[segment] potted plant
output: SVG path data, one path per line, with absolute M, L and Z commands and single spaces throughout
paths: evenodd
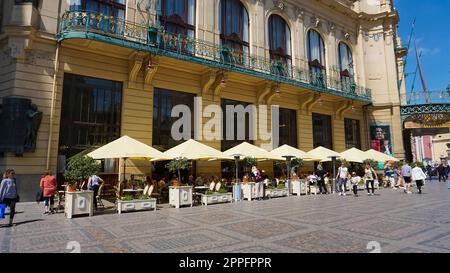
M 167 164 L 166 163 L 166 168 L 167 168 L 172 172 L 177 172 L 178 174 L 178 181 L 181 185 L 181 170 L 185 170 L 189 168 L 190 164 L 188 159 L 187 158 L 183 158 L 179 157 L 181 158 L 176 158 L 171 161 Z
M 378 162 L 374 160 L 370 159 L 367 159 L 363 161 L 364 167 L 364 169 L 366 165 L 369 164 L 372 168 L 376 169 L 378 165 Z
M 69 188 L 68 191 L 72 192 L 76 191 L 77 182 L 81 183 L 86 180 L 91 176 L 99 172 L 100 170 L 100 165 L 97 161 L 90 157 L 86 156 L 82 154 L 78 154 L 71 158 L 68 163 L 68 167 L 64 174 L 65 181 L 68 181 Z
M 227 189 L 226 190 L 225 185 L 221 185 L 223 186 L 217 191 L 212 190 L 208 190 L 206 193 L 201 195 L 201 200 L 202 204 L 206 205 L 216 203 L 220 203 L 231 202 L 233 197 L 232 193 L 229 193 Z
M 252 166 L 256 166 L 257 165 L 257 161 L 256 158 L 252 157 L 245 157 L 243 160 L 244 168 L 247 175 L 250 171 Z

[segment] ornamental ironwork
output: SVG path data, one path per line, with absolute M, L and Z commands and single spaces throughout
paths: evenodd
M 401 115 L 404 116 L 408 116 L 416 114 L 425 114 L 450 113 L 450 103 L 445 103 L 441 104 L 429 104 L 411 105 L 407 105 L 401 106 Z
M 63 15 L 58 39 L 60 41 L 73 38 L 90 39 L 160 55 L 196 63 L 223 70 L 235 72 L 304 88 L 319 92 L 332 94 L 356 100 L 371 102 L 371 90 L 358 85 L 354 82 L 342 82 L 339 77 L 335 78 L 323 73 L 314 73 L 279 60 L 274 60 L 238 51 L 228 47 L 219 45 L 198 39 L 168 32 L 159 26 L 142 25 L 130 22 L 96 13 L 83 11 L 68 11 Z
M 449 122 L 450 122 L 450 113 L 431 113 L 427 114 L 415 114 L 410 116 L 405 119 L 405 121 L 411 121 L 415 123 L 421 124 L 424 127 L 435 127 L 440 126 Z

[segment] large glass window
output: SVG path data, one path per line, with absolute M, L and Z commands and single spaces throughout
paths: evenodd
M 71 11 L 76 10 L 84 10 L 92 12 L 96 12 L 102 14 L 106 16 L 112 16 L 119 19 L 124 20 L 125 18 L 126 0 L 70 0 L 70 7 L 69 7 Z
M 326 61 L 325 63 L 325 47 L 324 42 L 321 36 L 317 31 L 313 30 L 309 30 L 307 37 L 308 62 L 311 75 L 311 82 L 315 85 L 324 87 L 325 85 Z
M 227 129 L 225 116 L 232 113 L 227 113 L 226 107 L 227 105 L 235 107 L 241 105 L 244 109 L 250 104 L 243 102 L 231 100 L 223 99 L 222 98 L 221 105 L 224 117 L 222 121 L 222 132 L 223 139 L 221 143 L 221 147 L 222 151 L 228 150 L 229 149 L 240 144 L 245 141 L 246 142 L 253 143 L 253 140 L 251 140 L 251 136 L 249 131 L 251 118 L 249 113 L 245 113 L 245 117 L 242 117 L 235 113 L 234 114 L 234 134 L 232 138 L 227 140 Z M 242 122 L 245 122 L 245 132 L 244 139 L 238 139 L 238 129 L 239 125 L 242 125 Z
M 174 34 L 179 34 L 193 38 L 195 37 L 195 10 L 196 0 L 159 0 L 157 9 L 159 13 L 160 23 L 165 29 L 167 31 Z
M 357 148 L 357 149 L 361 149 L 361 143 L 360 126 L 360 122 L 359 120 L 349 119 L 345 119 L 344 124 L 345 122 L 345 139 L 346 149 Z
M 246 9 L 240 0 L 222 0 L 220 3 L 220 12 L 219 16 L 220 28 L 220 35 L 222 44 L 228 49 L 233 50 L 234 55 L 237 55 L 240 63 L 244 62 L 243 56 L 248 55 L 249 51 L 249 17 Z
M 281 108 L 279 110 L 280 119 L 279 124 L 280 127 L 279 132 L 279 146 L 285 145 L 285 144 L 289 145 L 293 147 L 298 147 L 297 134 L 297 114 L 296 110 Z
M 332 134 L 331 117 L 332 116 L 313 113 L 312 115 L 313 131 L 313 142 L 314 148 L 321 146 L 329 149 L 333 149 L 332 138 Z
M 32 3 L 35 8 L 38 8 L 39 6 L 39 0 L 15 0 L 15 4 L 31 3 Z M 1 1 L 4 2 L 6 1 Z
M 194 115 L 193 117 L 194 109 L 194 99 L 195 95 L 193 94 L 155 88 L 154 90 L 153 113 L 153 146 L 161 151 L 165 151 L 175 146 L 184 142 L 186 140 L 177 141 L 172 138 L 171 131 L 173 123 L 180 118 L 175 117 L 171 117 L 172 108 L 178 105 L 185 105 L 189 107 L 191 111 L 191 138 L 194 138 Z
M 340 43 L 339 44 L 339 57 L 340 75 L 341 81 L 344 87 L 350 88 L 350 86 L 354 81 L 354 72 L 353 61 L 352 52 L 349 46 L 342 42 Z
M 231 114 L 226 111 L 227 105 L 232 106 L 241 106 L 245 108 L 250 104 L 248 103 L 237 101 L 232 100 L 222 99 L 221 104 L 222 109 L 224 118 L 222 120 L 222 133 L 223 139 L 221 142 L 221 150 L 225 151 L 242 143 L 247 142 L 253 144 L 249 130 L 251 119 L 250 114 L 246 113 L 244 117 L 236 115 L 236 113 L 233 115 L 234 131 L 232 138 L 227 140 L 227 135 L 226 116 Z M 231 179 L 235 178 L 236 174 L 235 165 L 234 161 L 222 161 L 221 166 L 221 170 L 222 177 L 227 179 Z M 239 126 L 237 124 L 241 125 L 244 121 L 245 131 L 244 139 L 239 139 L 237 131 Z M 244 174 L 244 169 L 242 164 L 240 162 L 238 172 L 240 179 Z
M 288 25 L 284 19 L 280 16 L 275 14 L 270 16 L 269 21 L 269 36 L 270 58 L 273 60 L 280 61 L 289 67 L 290 67 L 292 63 L 291 50 L 291 36 L 290 29 Z
M 103 145 L 108 143 L 120 137 L 121 129 L 122 86 L 121 82 L 100 79 L 69 74 L 65 74 L 64 79 L 59 142 L 60 154 L 64 155 L 68 158 L 84 150 Z

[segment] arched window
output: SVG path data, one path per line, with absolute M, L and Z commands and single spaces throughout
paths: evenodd
M 270 57 L 272 60 L 276 60 L 281 61 L 286 64 L 287 64 L 289 68 L 292 63 L 291 52 L 291 39 L 290 28 L 286 22 L 281 16 L 273 14 L 269 18 L 268 29 L 269 27 L 269 41 Z
M 325 49 L 324 42 L 322 38 L 318 32 L 314 30 L 309 30 L 307 36 L 308 63 L 311 76 L 311 84 L 322 87 L 326 87 L 326 78 L 325 53 Z
M 354 82 L 354 77 L 353 60 L 352 53 L 350 48 L 346 43 L 340 42 L 339 45 L 339 59 L 340 75 L 341 81 L 344 87 L 345 87 Z
M 188 36 L 194 38 L 195 36 L 195 10 L 196 0 L 159 0 L 157 9 L 158 11 L 160 24 L 164 27 L 167 32 L 174 34 L 179 34 Z
M 240 0 L 222 0 L 220 3 L 220 11 L 219 15 L 220 29 L 220 36 L 222 45 L 226 46 L 236 52 L 242 57 L 242 53 L 246 56 L 249 52 L 249 17 L 248 13 L 246 9 Z
M 320 73 L 325 73 L 326 69 L 325 64 L 325 49 L 324 42 L 322 38 L 318 32 L 314 30 L 309 30 L 308 33 L 307 45 L 309 66 L 311 72 Z

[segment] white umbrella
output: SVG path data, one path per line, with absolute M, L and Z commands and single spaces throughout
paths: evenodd
M 224 155 L 228 156 L 233 157 L 237 155 L 244 157 L 252 157 L 259 160 L 285 160 L 285 159 L 279 156 L 273 154 L 257 146 L 251 144 L 247 142 L 244 142 L 224 152 Z
M 97 159 L 121 158 L 138 159 L 170 159 L 165 155 L 161 152 L 152 147 L 147 145 L 132 138 L 127 136 L 124 136 L 99 148 L 88 154 L 88 156 Z
M 393 157 L 383 153 L 379 152 L 375 150 L 372 149 L 365 152 L 365 158 L 363 159 L 371 159 L 379 162 L 394 161 L 399 161 L 399 159 Z
M 340 157 L 340 154 L 332 150 L 320 146 L 312 150 L 307 153 L 308 157 L 314 160 L 315 161 L 319 161 L 328 160 L 331 156 Z
M 275 149 L 270 152 L 272 155 L 280 157 L 291 156 L 297 158 L 306 159 L 310 158 L 309 157 L 307 153 L 303 151 L 288 145 L 284 145 L 280 147 Z
M 344 159 L 349 162 L 362 163 L 366 158 L 366 153 L 356 148 L 352 148 L 348 150 L 341 153 L 340 154 L 340 158 L 343 159 Z M 322 160 L 322 162 L 330 162 L 331 160 L 331 158 L 329 158 L 325 160 Z
M 233 157 L 226 156 L 220 151 L 209 146 L 191 139 L 187 141 L 170 149 L 164 153 L 167 157 L 174 158 L 186 158 L 190 160 L 212 160 L 229 159 L 233 159 Z

